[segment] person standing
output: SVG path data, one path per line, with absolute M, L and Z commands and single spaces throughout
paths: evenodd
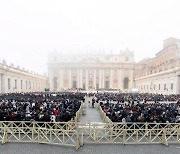
M 95 100 L 93 97 L 92 102 L 92 106 L 94 109 Z

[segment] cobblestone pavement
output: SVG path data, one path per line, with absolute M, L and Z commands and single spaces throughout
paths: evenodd
M 85 145 L 76 151 L 75 148 L 71 147 L 65 147 L 52 145 L 42 144 L 22 143 L 6 143 L 8 144 L 0 145 L 0 154 L 97 154 L 146 154 L 180 154 L 180 144 L 166 146 L 164 145 L 116 145 Z

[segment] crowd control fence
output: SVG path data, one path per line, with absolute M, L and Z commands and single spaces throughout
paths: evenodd
M 2 144 L 10 142 L 21 142 L 40 143 L 44 143 L 65 146 L 71 146 L 77 149 L 85 144 L 145 144 L 163 144 L 167 145 L 171 143 L 180 144 L 180 123 L 91 123 L 67 122 L 39 122 L 31 121 L 33 122 L 13 121 L 2 121 L 0 124 L 0 140 Z

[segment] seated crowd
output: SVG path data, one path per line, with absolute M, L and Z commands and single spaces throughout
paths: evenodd
M 160 101 L 158 102 L 171 101 L 176 101 L 180 100 L 180 94 L 176 95 L 172 94 L 172 95 L 153 94 L 145 93 L 98 93 L 94 95 L 96 96 L 96 98 L 101 100 L 105 100 L 109 99 L 107 100 L 120 101 L 142 101 L 146 102 L 146 101 L 150 102 L 151 101 L 155 102 Z
M 67 93 L 18 93 L 4 94 L 0 96 L 0 121 L 27 121 L 31 120 L 47 122 L 62 122 L 60 121 L 66 122 L 70 120 L 71 120 L 71 118 L 75 117 L 76 113 L 79 109 L 81 104 L 84 100 L 84 98 L 85 94 L 75 93 L 71 93 L 65 92 Z
M 54 93 L 49 93 L 14 93 L 4 94 L 0 95 L 0 121 L 27 121 L 31 120 L 49 122 L 58 122 L 62 121 L 66 122 L 72 119 L 76 114 L 80 107 L 81 103 L 85 101 L 85 93 L 76 93 L 68 92 L 60 93 L 61 92 Z M 180 95 L 172 95 L 150 94 L 116 93 L 99 93 L 95 94 L 93 93 L 88 96 L 94 96 L 92 101 L 93 107 L 95 102 L 99 103 L 103 110 L 110 119 L 114 122 L 157 122 L 161 123 L 168 122 L 179 122 L 177 117 L 180 117 Z
M 114 122 L 153 122 L 164 123 L 171 122 L 169 123 L 179 122 L 180 112 L 180 95 L 170 95 L 148 94 L 122 94 L 124 93 L 118 94 L 107 93 L 105 94 L 96 94 L 95 96 L 96 100 L 101 106 L 103 110 L 110 119 Z

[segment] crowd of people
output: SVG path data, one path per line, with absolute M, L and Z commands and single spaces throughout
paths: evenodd
M 4 94 L 0 95 L 0 121 L 28 121 L 33 120 L 37 121 L 50 122 L 62 122 L 60 121 L 66 122 L 70 120 L 74 117 L 75 117 L 76 113 L 79 109 L 81 104 L 85 99 L 84 98 L 85 94 L 81 93 L 70 93 L 66 92 L 64 93 L 14 93 Z
M 47 122 L 66 122 L 70 120 L 75 116 L 81 105 L 85 100 L 86 93 L 82 93 L 78 92 L 77 93 L 69 92 L 58 92 L 54 93 L 48 92 L 42 93 L 18 93 L 0 94 L 0 121 L 29 121 L 31 120 Z M 101 107 L 108 117 L 114 122 L 157 122 L 161 123 L 168 122 L 180 122 L 180 95 L 173 95 L 151 94 L 115 93 L 100 93 L 91 93 L 87 96 L 92 97 L 92 107 L 94 107 L 95 102 L 100 104 Z
M 165 123 L 170 122 L 168 123 L 180 122 L 180 95 L 172 95 L 150 94 L 131 94 L 126 93 L 112 94 L 114 93 L 98 94 L 98 93 L 94 95 L 97 103 L 101 103 L 100 104 L 103 110 L 110 119 L 114 122 L 154 122 Z

